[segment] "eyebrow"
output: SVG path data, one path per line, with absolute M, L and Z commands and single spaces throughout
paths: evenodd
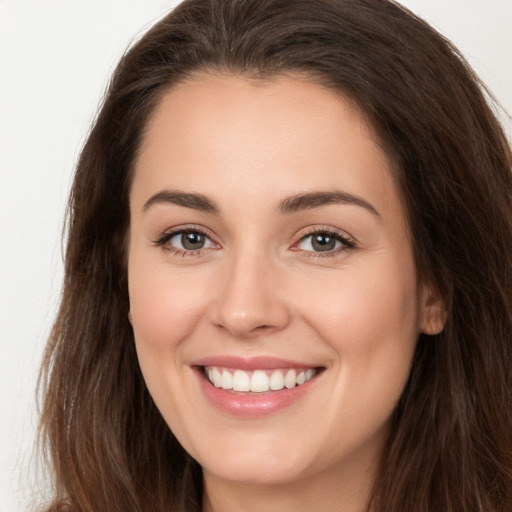
M 380 218 L 380 214 L 369 202 L 358 196 L 341 191 L 318 191 L 299 194 L 286 198 L 279 203 L 277 211 L 282 214 L 289 214 L 300 211 L 312 209 L 333 204 L 351 204 L 364 208 L 374 215 Z M 144 205 L 143 212 L 158 204 L 173 204 L 217 215 L 220 215 L 220 208 L 213 200 L 202 194 L 168 190 L 164 190 L 155 194 L 148 199 Z
M 341 191 L 321 191 L 315 192 L 299 194 L 285 199 L 281 201 L 278 207 L 278 211 L 283 214 L 289 214 L 299 211 L 312 209 L 333 204 L 346 204 L 355 205 L 364 208 L 374 215 L 380 218 L 380 214 L 372 204 L 358 196 Z
M 189 193 L 178 191 L 163 190 L 155 194 L 148 199 L 144 205 L 143 212 L 158 204 L 173 204 L 201 211 L 218 215 L 220 213 L 220 209 L 215 202 L 206 196 L 195 193 Z

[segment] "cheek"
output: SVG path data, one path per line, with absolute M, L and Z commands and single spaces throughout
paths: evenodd
M 164 351 L 168 351 L 179 344 L 198 322 L 206 306 L 205 300 L 207 296 L 204 281 L 198 279 L 192 275 L 188 271 L 174 272 L 166 265 L 160 262 L 153 264 L 149 261 L 142 261 L 135 256 L 130 258 L 128 278 L 131 318 L 138 350 L 145 349 Z
M 415 269 L 410 259 L 404 260 L 391 258 L 385 265 L 365 266 L 364 272 L 354 268 L 338 275 L 336 279 L 326 281 L 316 290 L 323 290 L 309 295 L 303 302 L 303 310 L 308 312 L 308 320 L 331 347 L 335 356 L 334 364 L 338 370 L 339 380 L 336 385 L 340 402 L 354 401 L 354 406 L 358 409 L 368 402 L 369 410 L 376 412 L 381 408 L 381 416 L 386 416 L 395 405 L 401 394 L 408 378 L 418 334 L 418 304 Z
M 324 332 L 326 339 L 339 340 L 336 344 L 342 351 L 345 345 L 348 350 L 370 348 L 371 343 L 390 338 L 401 339 L 415 337 L 417 333 L 417 318 L 418 312 L 416 286 L 414 273 L 401 268 L 394 271 L 388 267 L 384 273 L 366 268 L 364 272 L 340 272 L 338 276 L 327 276 L 324 282 L 318 282 L 316 287 L 297 295 L 301 297 L 304 311 L 309 311 L 308 318 Z
M 180 411 L 187 410 L 187 399 L 182 385 L 186 380 L 185 370 L 182 361 L 187 338 L 196 326 L 205 307 L 204 300 L 206 293 L 200 282 L 183 272 L 172 271 L 165 263 L 151 261 L 151 258 L 141 258 L 135 251 L 129 255 L 128 280 L 130 304 L 130 312 L 139 364 L 150 394 L 168 423 L 177 429 L 177 433 L 186 431 L 182 424 Z M 187 438 L 188 434 L 182 434 L 181 438 Z

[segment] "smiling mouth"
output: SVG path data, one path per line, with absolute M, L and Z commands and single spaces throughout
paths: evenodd
M 234 392 L 265 393 L 287 389 L 291 389 L 302 385 L 315 377 L 322 368 L 308 368 L 296 369 L 292 368 L 276 369 L 267 370 L 263 369 L 259 369 L 251 371 L 246 371 L 239 369 L 226 368 L 217 366 L 203 366 L 203 372 L 205 376 L 214 387 Z

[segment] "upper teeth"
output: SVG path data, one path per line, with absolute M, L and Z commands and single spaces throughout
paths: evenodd
M 205 370 L 207 376 L 214 386 L 228 390 L 232 390 L 242 392 L 267 392 L 270 390 L 277 391 L 286 388 L 290 389 L 298 385 L 303 384 L 312 378 L 316 374 L 316 370 L 312 368 L 306 370 L 286 369 L 264 370 L 256 370 L 251 372 L 247 372 L 239 369 L 231 370 L 225 368 L 213 367 L 207 367 Z

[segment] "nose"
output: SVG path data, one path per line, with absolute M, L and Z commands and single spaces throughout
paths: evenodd
M 290 310 L 284 295 L 283 274 L 268 258 L 255 256 L 253 252 L 245 257 L 241 255 L 226 264 L 218 292 L 216 303 L 213 307 L 211 319 L 216 326 L 228 332 L 233 336 L 239 338 L 251 338 L 266 333 L 282 330 L 290 322 Z

